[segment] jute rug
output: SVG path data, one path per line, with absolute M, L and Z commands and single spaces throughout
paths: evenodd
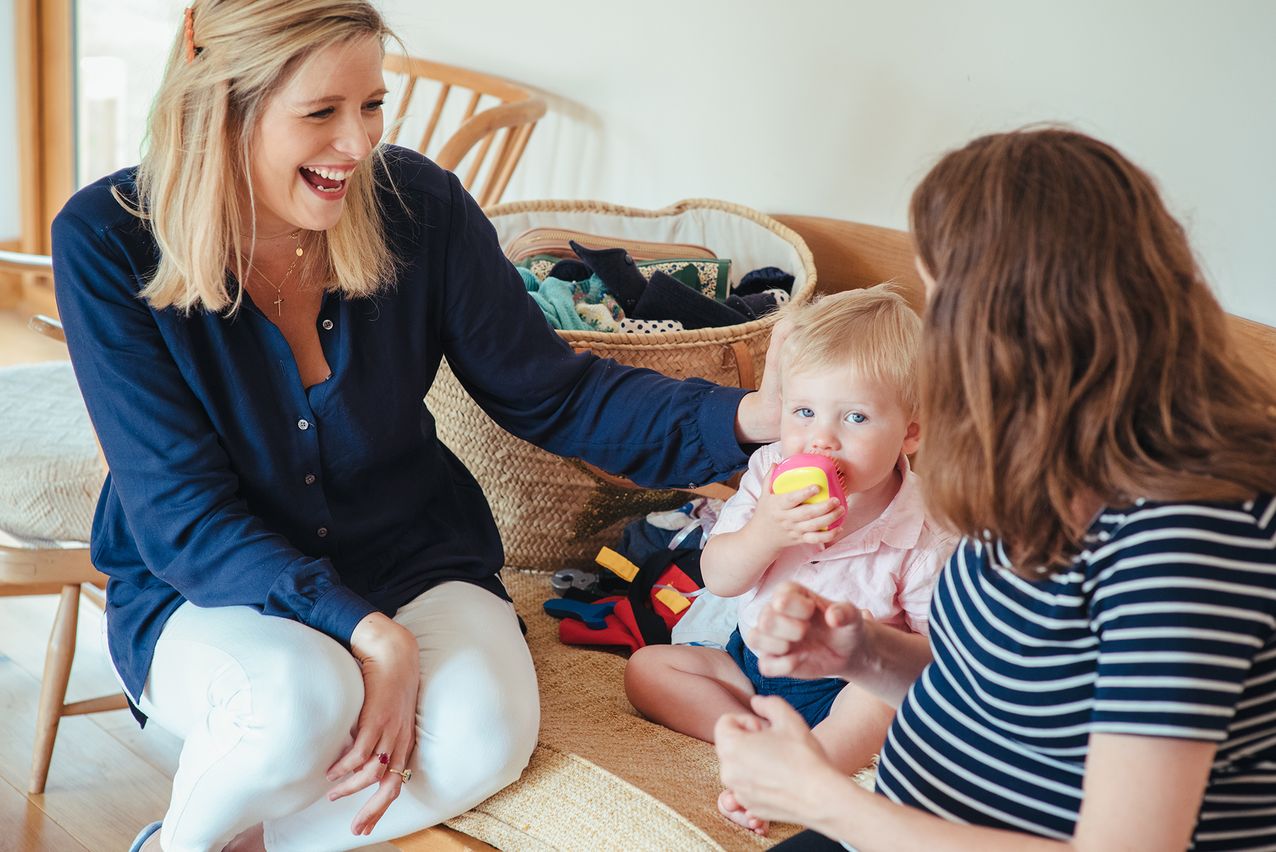
M 641 719 L 624 696 L 623 682 L 624 657 L 608 652 L 561 645 L 557 636 L 557 621 L 545 615 L 540 605 L 553 594 L 546 574 L 506 570 L 502 576 L 525 623 L 539 679 L 542 704 L 540 742 L 522 779 L 470 811 L 446 822 L 450 827 L 504 850 L 760 850 L 797 832 L 796 826 L 773 825 L 770 838 L 759 838 L 722 818 L 715 808 L 720 785 L 716 755 L 712 746 Z M 856 780 L 871 785 L 871 772 Z

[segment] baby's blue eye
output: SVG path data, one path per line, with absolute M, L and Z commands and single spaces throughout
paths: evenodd
M 862 423 L 867 421 L 867 416 L 858 411 L 849 413 L 846 417 L 847 420 L 853 423 Z
M 796 409 L 792 412 L 799 418 L 806 419 L 814 416 L 814 412 L 810 408 L 800 407 Z

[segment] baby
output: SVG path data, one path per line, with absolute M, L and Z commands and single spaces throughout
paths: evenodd
M 875 620 L 924 635 L 932 587 L 954 542 L 926 513 L 917 475 L 911 472 L 907 457 L 919 444 L 915 364 L 921 321 L 898 294 L 885 286 L 827 296 L 787 312 L 792 330 L 780 349 L 782 415 L 779 441 L 754 452 L 736 494 L 726 503 L 703 551 L 701 567 L 707 589 L 718 596 L 739 598 L 739 624 L 725 650 L 695 646 L 647 646 L 634 653 L 624 679 L 629 700 L 646 717 L 681 732 L 711 742 L 715 723 L 722 714 L 747 711 L 752 694 L 780 694 L 803 715 L 829 757 L 849 774 L 869 764 L 883 743 L 894 710 L 855 685 L 833 678 L 811 681 L 763 676 L 746 640 L 776 587 L 793 579 L 830 599 L 852 602 Z M 835 499 L 806 504 L 821 491 L 815 484 L 790 493 L 772 493 L 769 483 L 776 463 L 801 452 L 831 458 L 843 474 L 845 506 Z M 728 790 L 717 800 L 723 815 L 761 835 L 769 827 L 743 810 Z

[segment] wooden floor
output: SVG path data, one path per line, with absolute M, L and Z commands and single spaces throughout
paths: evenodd
M 141 826 L 163 817 L 180 748 L 179 741 L 152 725 L 141 731 L 127 710 L 65 718 L 60 725 L 45 794 L 27 796 L 37 701 L 46 645 L 57 602 L 54 596 L 0 598 L 0 852 L 119 852 L 126 849 Z M 68 691 L 68 702 L 93 697 L 118 690 L 101 647 L 99 632 L 101 612 L 86 599 L 81 602 L 76 654 Z M 0 309 L 0 365 L 66 358 L 64 346 L 26 330 L 23 317 Z M 383 844 L 369 849 L 392 852 L 395 847 Z

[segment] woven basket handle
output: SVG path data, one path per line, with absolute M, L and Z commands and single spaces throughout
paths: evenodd
M 757 390 L 756 376 L 752 354 L 747 344 L 743 340 L 730 343 L 728 349 L 734 357 L 738 380 L 738 387 L 753 390 Z

